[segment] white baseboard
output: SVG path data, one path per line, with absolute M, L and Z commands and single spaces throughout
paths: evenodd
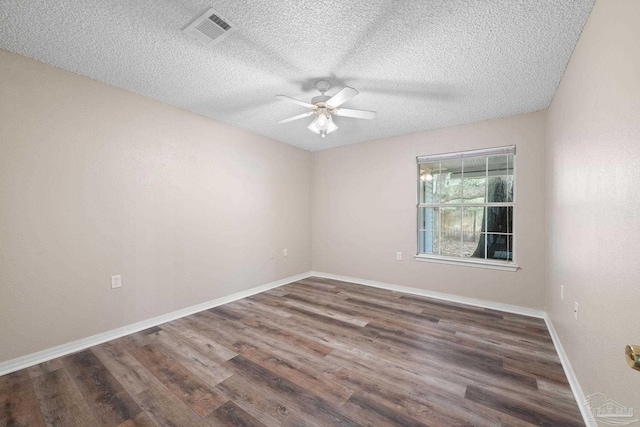
M 573 369 L 569 361 L 566 353 L 562 345 L 556 330 L 550 318 L 546 312 L 544 318 L 544 319 L 563 367 L 564 371 L 585 423 L 587 427 L 598 427 L 596 422 L 586 405 L 586 398 Z
M 348 282 L 389 290 L 416 295 L 474 306 L 539 318 L 544 319 L 546 312 L 524 307 L 477 299 L 415 288 L 358 278 L 343 276 L 327 273 L 312 271 L 310 276 L 314 276 Z
M 237 300 L 309 277 L 311 273 L 308 272 L 289 277 L 263 285 L 179 310 L 95 335 L 24 356 L 0 363 L 0 376 L 26 368 L 60 357 L 109 341 L 155 326 L 205 310 Z

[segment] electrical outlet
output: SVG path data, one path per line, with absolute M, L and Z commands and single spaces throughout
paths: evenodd
M 575 302 L 574 309 L 574 317 L 576 321 L 578 320 L 579 304 L 578 302 Z
M 269 258 L 272 259 L 274 259 L 276 254 L 275 251 L 276 250 L 271 250 L 269 254 Z
M 284 257 L 288 256 L 288 249 L 285 248 L 283 251 L 283 256 L 286 256 Z
M 561 300 L 564 300 L 564 285 L 560 285 L 560 294 Z
M 115 276 L 111 276 L 111 287 L 112 289 L 119 288 L 122 286 L 122 282 L 121 275 L 113 275 Z
M 396 255 L 396 260 L 398 260 L 398 261 L 402 260 L 402 252 L 397 252 Z

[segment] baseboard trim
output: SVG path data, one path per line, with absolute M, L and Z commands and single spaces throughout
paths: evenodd
M 415 295 L 424 296 L 436 299 L 465 304 L 473 306 L 485 308 L 544 319 L 546 313 L 544 311 L 513 305 L 471 298 L 455 295 L 420 289 L 370 280 L 338 275 L 327 273 L 312 271 L 310 276 L 314 276 L 359 284 L 367 286 L 406 293 Z
M 573 369 L 553 324 L 553 323 L 547 313 L 545 313 L 544 319 L 563 367 L 566 376 L 569 383 L 575 399 L 587 427 L 598 427 L 597 423 L 594 419 L 590 411 L 585 404 L 586 398 Z
M 182 309 L 125 326 L 41 351 L 0 363 L 0 376 L 33 366 L 37 364 L 73 353 L 155 326 L 205 310 L 234 301 L 293 282 L 309 277 L 311 272 L 306 272 L 301 274 L 289 277 L 253 288 Z

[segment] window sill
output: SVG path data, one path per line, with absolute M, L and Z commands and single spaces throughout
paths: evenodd
M 419 254 L 414 256 L 415 260 L 423 262 L 431 262 L 454 265 L 458 265 L 470 267 L 476 267 L 481 268 L 515 272 L 520 268 L 516 263 L 495 262 L 471 259 L 460 259 L 431 255 Z

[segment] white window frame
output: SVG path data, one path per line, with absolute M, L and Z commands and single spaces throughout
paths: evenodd
M 415 260 L 494 269 L 509 271 L 515 271 L 519 268 L 516 262 L 516 198 L 517 194 L 516 187 L 516 146 L 507 146 L 477 150 L 421 156 L 416 157 L 417 169 L 416 230 L 416 251 Z M 488 208 L 493 206 L 512 207 L 513 215 L 512 221 L 513 229 L 511 233 L 512 243 L 512 259 L 508 261 L 489 259 L 448 256 L 424 253 L 420 253 L 420 208 L 439 207 L 464 207 L 477 206 Z M 486 157 L 506 154 L 513 154 L 513 198 L 512 202 L 487 203 L 487 196 L 484 203 L 465 204 L 461 203 L 421 203 L 420 194 L 420 164 L 429 163 L 438 161 L 476 157 Z M 485 249 L 487 244 L 486 234 L 494 234 L 485 232 Z M 487 221 L 486 214 L 484 220 Z M 461 175 L 464 176 L 464 170 Z

